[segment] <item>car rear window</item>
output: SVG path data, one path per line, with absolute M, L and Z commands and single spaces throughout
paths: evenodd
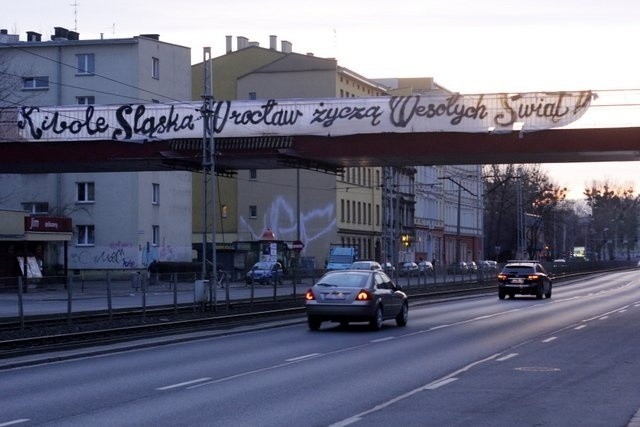
M 513 267 L 507 267 L 506 266 L 502 273 L 509 274 L 520 274 L 518 275 L 526 274 L 530 274 L 535 272 L 535 270 L 533 267 L 525 266 L 515 266 Z
M 318 284 L 330 285 L 344 287 L 366 287 L 369 274 L 347 273 L 340 273 L 338 274 L 330 274 L 321 279 Z

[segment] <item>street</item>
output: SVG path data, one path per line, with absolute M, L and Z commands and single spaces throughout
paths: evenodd
M 408 327 L 400 328 L 389 320 L 380 332 L 370 332 L 365 324 L 352 324 L 347 327 L 324 323 L 320 331 L 310 332 L 303 318 L 279 326 L 215 333 L 177 341 L 128 351 L 126 343 L 104 355 L 58 361 L 55 354 L 41 356 L 41 364 L 0 370 L 0 425 L 127 426 L 163 425 L 254 426 L 511 426 L 515 425 L 576 426 L 628 426 L 640 408 L 638 381 L 640 337 L 636 330 L 640 320 L 640 282 L 636 270 L 599 275 L 555 287 L 551 300 L 522 297 L 501 301 L 493 294 L 411 306 Z

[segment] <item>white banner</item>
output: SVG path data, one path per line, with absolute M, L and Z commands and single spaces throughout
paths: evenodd
M 469 95 L 451 94 L 361 98 L 299 99 L 252 101 L 214 101 L 212 107 L 214 135 L 218 137 L 239 137 L 312 135 L 333 136 L 356 134 L 443 132 L 480 132 L 537 131 L 566 125 L 581 117 L 591 104 L 592 91 L 571 92 Z M 186 138 L 203 138 L 202 103 L 186 102 L 169 104 L 136 104 L 100 106 L 94 105 L 56 107 L 20 107 L 17 123 L 21 137 L 29 141 L 67 141 L 90 140 L 147 141 Z

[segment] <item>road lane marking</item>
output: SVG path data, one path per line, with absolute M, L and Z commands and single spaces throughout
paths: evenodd
M 309 354 L 292 358 L 288 359 L 286 359 L 287 362 L 291 362 L 303 360 L 312 358 L 317 357 L 321 355 L 321 353 L 313 353 Z
M 17 419 L 11 421 L 0 423 L 0 427 L 4 427 L 18 424 L 30 421 L 30 419 Z
M 554 337 L 550 337 L 542 341 L 542 342 L 547 343 L 553 341 L 557 339 L 557 337 L 553 336 Z
M 583 325 L 585 324 L 581 325 L 580 325 L 574 328 L 575 330 L 579 330 L 585 328 L 586 328 L 587 325 Z
M 459 378 L 447 378 L 447 379 L 436 381 L 429 384 L 424 387 L 425 390 L 435 390 L 441 387 L 457 380 Z
M 600 317 L 599 320 L 605 320 L 609 318 L 609 316 L 607 315 Z
M 377 405 L 372 408 L 330 425 L 330 427 L 344 427 L 362 420 L 366 416 L 386 408 L 398 402 L 411 397 L 416 394 L 426 390 L 432 390 L 457 380 L 457 375 L 463 373 L 480 364 L 495 359 L 501 354 L 498 353 L 483 359 L 473 362 L 445 376 L 430 383 L 412 390 L 403 394 L 397 396 L 387 401 Z
M 202 382 L 211 380 L 211 378 L 205 377 L 206 378 L 201 378 L 188 381 L 170 385 L 157 388 L 155 389 L 159 391 L 164 391 L 176 388 L 183 387 L 191 385 Z
M 509 354 L 495 360 L 502 362 L 512 358 L 518 356 L 518 353 L 513 353 Z
M 386 337 L 373 340 L 369 341 L 372 343 L 378 343 L 395 339 L 397 337 L 391 336 L 387 337 Z

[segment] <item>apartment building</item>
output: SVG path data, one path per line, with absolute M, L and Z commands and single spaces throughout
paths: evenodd
M 37 254 L 45 268 L 60 270 L 60 266 L 75 270 L 100 269 L 143 269 L 153 260 L 190 261 L 192 256 L 191 237 L 191 175 L 187 172 L 124 172 L 114 173 L 92 170 L 80 173 L 0 175 L 0 209 L 23 210 L 34 216 L 53 216 L 71 219 L 73 234 L 66 251 L 60 242 L 29 242 L 29 252 Z M 31 30 L 25 40 L 5 30 L 0 30 L 0 67 L 3 74 L 1 107 L 147 103 L 160 103 L 190 100 L 191 93 L 190 48 L 162 42 L 156 33 L 126 38 L 81 40 L 79 33 L 56 26 L 50 40 Z M 88 142 L 86 150 L 92 150 Z
M 332 244 L 357 246 L 362 258 L 380 259 L 382 218 L 381 168 L 358 166 L 335 171 L 329 164 L 324 170 L 322 165 L 301 164 L 299 168 L 283 165 L 283 169 L 267 170 L 240 170 L 231 178 L 217 177 L 220 211 L 227 213 L 218 216 L 216 225 L 218 249 L 223 248 L 229 241 L 256 241 L 269 229 L 279 240 L 290 241 L 300 240 L 305 244 L 301 256 L 315 263 L 315 267 L 322 267 Z M 290 42 L 283 41 L 278 45 L 276 36 L 270 36 L 268 49 L 243 37 L 238 37 L 235 51 L 232 38 L 227 36 L 225 55 L 212 59 L 214 99 L 259 100 L 293 98 L 369 97 L 387 95 L 386 87 L 339 65 L 335 59 L 295 53 Z M 194 178 L 194 243 L 202 241 L 202 221 L 198 218 L 202 199 L 198 189 L 203 178 L 196 174 Z M 193 65 L 193 98 L 200 99 L 203 89 L 203 63 Z

